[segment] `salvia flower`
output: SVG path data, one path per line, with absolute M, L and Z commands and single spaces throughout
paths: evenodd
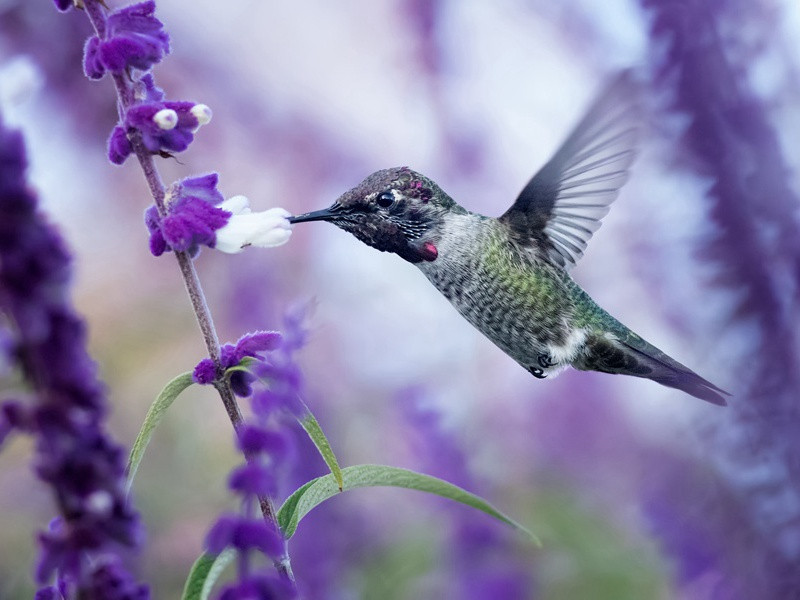
M 291 226 L 288 220 L 290 213 L 286 210 L 278 207 L 259 212 L 252 212 L 247 198 L 241 195 L 232 197 L 221 204 L 220 208 L 229 211 L 232 215 L 226 224 L 216 232 L 216 242 L 214 247 L 218 250 L 228 253 L 238 253 L 248 246 L 263 247 L 273 247 L 285 244 L 291 236 Z
M 122 8 L 109 14 L 107 18 L 105 34 L 102 38 L 96 35 L 87 40 L 84 50 L 84 72 L 89 79 L 101 79 L 106 72 L 119 73 L 131 68 L 147 71 L 170 51 L 168 34 L 164 31 L 162 23 L 154 17 L 155 2 L 151 0 Z M 67 0 L 56 0 L 57 7 L 62 10 L 69 7 Z
M 234 346 L 226 345 L 227 351 L 223 351 L 223 361 L 241 360 L 243 356 L 254 356 L 260 359 L 251 369 L 267 381 L 267 386 L 254 391 L 251 402 L 254 420 L 239 427 L 237 431 L 237 442 L 247 461 L 233 470 L 227 485 L 242 501 L 242 514 L 222 516 L 208 533 L 205 546 L 211 553 L 218 553 L 227 548 L 234 548 L 239 556 L 238 580 L 228 585 L 219 598 L 243 599 L 248 598 L 287 599 L 296 597 L 296 589 L 288 579 L 264 575 L 253 571 L 251 564 L 252 553 L 257 552 L 267 557 L 274 563 L 288 563 L 284 539 L 281 532 L 257 515 L 258 498 L 274 494 L 278 488 L 281 469 L 287 461 L 290 445 L 285 419 L 298 411 L 300 377 L 292 355 L 305 341 L 305 332 L 302 325 L 304 312 L 296 311 L 285 318 L 286 333 L 281 337 L 265 332 L 245 336 Z M 195 372 L 195 377 L 212 375 L 214 365 L 207 360 L 201 362 Z M 272 350 L 265 356 L 260 356 L 267 350 Z
M 124 124 L 127 129 L 137 129 L 141 132 L 143 144 L 151 153 L 170 152 L 181 152 L 187 149 L 194 138 L 194 134 L 200 126 L 210 122 L 212 114 L 209 106 L 186 101 L 167 101 L 136 104 L 127 110 Z
M 57 574 L 59 588 L 44 587 L 38 597 L 54 597 L 147 598 L 147 588 L 136 586 L 138 596 L 98 595 L 92 592 L 101 557 L 112 557 L 119 546 L 136 547 L 140 534 L 139 520 L 125 496 L 124 458 L 121 448 L 104 432 L 105 398 L 94 364 L 86 352 L 86 333 L 83 321 L 75 314 L 69 298 L 70 258 L 58 233 L 43 220 L 24 178 L 26 163 L 21 136 L 0 126 L 0 311 L 14 326 L 11 353 L 33 392 L 30 402 L 6 402 L 2 409 L 4 429 L 14 428 L 35 436 L 35 472 L 51 488 L 60 517 L 54 519 L 48 531 L 39 533 L 41 553 L 35 575 L 38 583 L 46 584 Z M 122 567 L 115 567 L 119 577 L 124 577 Z
M 248 199 L 238 195 L 226 201 L 217 189 L 218 177 L 216 173 L 187 178 L 172 185 L 167 193 L 166 202 L 168 214 L 162 219 L 154 205 L 146 210 L 145 223 L 150 233 L 150 249 L 152 254 L 159 256 L 168 250 L 187 251 L 194 257 L 203 245 L 228 253 L 238 253 L 248 246 L 268 247 L 280 245 L 288 241 L 291 234 L 291 227 L 288 221 L 289 213 L 283 209 L 276 208 L 256 213 L 250 211 Z
M 221 347 L 220 360 L 220 368 L 223 372 L 229 368 L 238 365 L 246 357 L 264 360 L 263 354 L 278 347 L 282 337 L 278 332 L 259 331 L 246 334 L 239 339 L 236 344 L 226 344 Z M 209 358 L 205 358 L 198 363 L 193 372 L 193 380 L 199 384 L 209 384 L 215 381 L 217 377 L 217 371 L 214 362 Z M 254 376 L 246 372 L 238 371 L 230 375 L 231 386 L 236 396 L 247 397 L 252 393 L 251 386 Z

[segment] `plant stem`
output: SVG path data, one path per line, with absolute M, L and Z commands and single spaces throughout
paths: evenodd
M 220 361 L 220 344 L 213 321 L 198 275 L 191 257 L 187 252 L 174 252 L 199 326 L 209 355 L 217 367 L 217 379 L 213 385 L 219 394 L 234 429 L 238 432 L 243 422 L 242 414 L 231 388 L 228 378 L 222 377 L 223 371 Z M 151 154 L 144 145 L 140 131 L 136 130 L 129 134 L 131 146 L 144 173 L 146 181 L 159 213 L 163 218 L 167 213 L 165 199 L 165 187 Z M 135 99 L 133 89 L 129 84 L 127 73 L 113 73 L 113 79 L 117 95 L 120 120 L 124 119 L 125 112 Z M 84 0 L 85 10 L 98 36 L 103 37 L 105 33 L 106 23 L 104 10 L 101 6 L 99 0 Z M 279 529 L 272 497 L 259 495 L 259 505 L 265 521 Z M 294 582 L 289 556 L 287 552 L 283 557 L 274 561 L 275 567 L 281 575 Z M 249 461 L 253 458 L 245 453 L 245 459 Z

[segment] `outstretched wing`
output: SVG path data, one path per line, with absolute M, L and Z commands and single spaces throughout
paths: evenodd
M 508 225 L 516 239 L 525 245 L 535 245 L 550 261 L 567 269 L 573 267 L 582 255 L 590 238 L 598 228 L 621 187 L 627 179 L 627 172 L 634 159 L 638 130 L 641 119 L 639 85 L 634 81 L 631 70 L 627 70 L 616 76 L 604 89 L 554 156 L 528 183 L 509 210 L 499 218 Z

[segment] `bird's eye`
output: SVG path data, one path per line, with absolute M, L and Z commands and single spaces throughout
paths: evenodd
M 385 191 L 376 198 L 376 202 L 379 207 L 384 208 L 388 208 L 394 204 L 395 200 L 394 194 L 390 191 Z

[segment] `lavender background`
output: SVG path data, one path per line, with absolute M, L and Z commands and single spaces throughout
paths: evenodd
M 539 533 L 545 546 L 537 550 L 485 517 L 411 492 L 367 490 L 340 497 L 308 516 L 290 547 L 298 579 L 310 598 L 791 598 L 800 593 L 800 445 L 798 435 L 798 215 L 800 147 L 800 5 L 789 0 L 704 2 L 700 0 L 582 1 L 282 2 L 160 0 L 157 14 L 172 34 L 173 55 L 155 70 L 159 83 L 172 96 L 207 103 L 215 114 L 188 153 L 161 163 L 166 180 L 218 169 L 225 195 L 246 194 L 255 210 L 281 205 L 296 213 L 324 206 L 374 169 L 406 164 L 432 177 L 467 209 L 498 216 L 559 143 L 608 72 L 641 63 L 654 75 L 652 122 L 632 177 L 573 275 L 602 306 L 658 346 L 735 395 L 723 410 L 646 381 L 575 372 L 539 383 L 465 323 L 410 264 L 368 248 L 325 223 L 300 226 L 287 246 L 232 257 L 204 251 L 197 263 L 223 338 L 234 341 L 246 330 L 280 326 L 282 311 L 297 299 L 315 298 L 308 345 L 299 357 L 307 376 L 308 399 L 344 463 L 382 462 L 441 475 L 480 493 Z M 7 122 L 22 128 L 28 140 L 32 180 L 76 255 L 78 306 L 88 318 L 92 349 L 109 389 L 116 436 L 130 444 L 150 401 L 166 381 L 202 359 L 202 345 L 173 261 L 150 257 L 141 215 L 148 202 L 144 181 L 134 164 L 113 168 L 105 162 L 105 139 L 116 118 L 110 81 L 90 85 L 80 74 L 80 50 L 89 30 L 84 14 L 58 15 L 49 2 L 7 0 L 0 5 L 0 97 Z M 225 490 L 224 477 L 237 460 L 224 410 L 211 392 L 195 388 L 177 402 L 139 471 L 135 494 L 149 535 L 140 575 L 153 583 L 153 597 L 175 597 L 214 514 L 236 502 Z M 18 438 L 0 454 L 0 548 L 15 548 L 0 559 L 0 598 L 30 598 L 31 531 L 53 514 L 48 497 L 28 469 L 29 446 Z M 325 470 L 298 435 L 296 484 Z

